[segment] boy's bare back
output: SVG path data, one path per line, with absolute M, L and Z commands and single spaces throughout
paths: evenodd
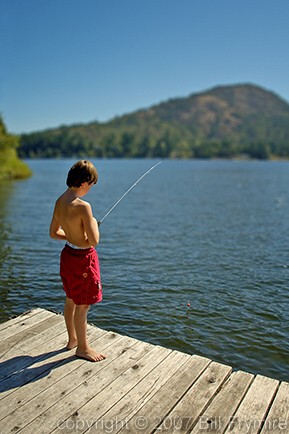
M 80 188 L 69 188 L 57 199 L 50 227 L 50 234 L 52 238 L 63 239 L 81 248 L 95 247 L 99 241 L 99 233 L 97 221 L 93 216 L 91 207 L 89 203 L 79 198 L 83 196 L 88 192 L 91 187 L 88 183 L 84 183 Z

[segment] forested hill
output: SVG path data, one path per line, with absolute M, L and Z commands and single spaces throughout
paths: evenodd
M 231 157 L 246 156 L 256 158 L 289 157 L 289 104 L 277 95 L 260 87 L 249 84 L 228 86 L 219 86 L 208 91 L 181 98 L 172 99 L 154 106 L 121 116 L 105 123 L 96 122 L 69 126 L 23 135 L 19 152 L 22 157 L 67 157 L 71 156 L 102 157 L 145 157 L 192 158 Z

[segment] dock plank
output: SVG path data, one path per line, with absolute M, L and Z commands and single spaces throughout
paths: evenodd
M 262 425 L 268 409 L 272 402 L 276 393 L 279 384 L 280 383 L 276 380 L 259 375 L 257 375 L 254 380 L 249 389 L 240 406 L 230 422 L 225 434 L 258 434 Z M 248 415 L 255 415 L 252 420 Z
M 79 433 L 91 427 L 96 420 L 108 410 L 119 399 L 119 395 L 123 394 L 132 387 L 133 381 L 137 381 L 142 373 L 148 372 L 162 360 L 166 358 L 171 351 L 160 347 L 148 348 L 138 342 L 138 353 L 128 358 L 128 353 L 124 361 L 120 361 L 121 363 L 117 366 L 110 367 L 100 376 L 95 376 L 91 378 L 87 387 L 95 391 L 85 397 L 80 393 L 83 385 L 76 391 L 76 395 L 69 396 L 69 401 L 65 403 L 65 407 L 61 410 L 66 417 L 62 424 L 54 431 L 55 433 L 62 432 L 66 433 L 70 431 L 69 427 L 77 424 Z M 77 398 L 77 412 L 71 412 L 70 406 Z M 114 376 L 110 373 L 113 369 Z
M 0 381 L 12 375 L 16 372 L 19 372 L 31 365 L 34 365 L 36 361 L 49 356 L 50 351 L 59 350 L 60 345 L 64 349 L 66 341 L 66 337 L 65 326 L 62 324 L 58 324 L 48 329 L 49 339 L 45 339 L 42 333 L 34 337 L 27 339 L 23 344 L 23 348 L 20 344 L 13 347 L 9 353 L 6 353 L 6 356 L 10 355 L 10 358 L 4 358 L 1 364 L 1 368 Z M 54 347 L 56 342 L 59 347 Z M 51 335 L 54 331 L 56 336 Z M 22 355 L 18 355 L 21 350 Z
M 94 348 L 108 355 L 107 359 L 95 364 L 75 357 L 74 350 L 66 351 L 67 335 L 63 316 L 43 309 L 35 309 L 0 325 L 0 355 L 0 408 L 1 434 L 16 433 L 28 434 L 93 433 L 149 434 L 162 432 L 176 434 L 185 433 L 248 434 L 283 434 L 289 432 L 289 383 L 240 371 L 232 372 L 232 367 L 195 355 L 190 355 L 141 341 L 88 324 L 89 339 Z
M 279 388 L 276 396 L 265 420 L 263 428 L 260 434 L 280 434 L 289 433 L 289 383 L 285 382 L 282 382 Z
M 185 396 L 181 400 L 166 417 L 156 432 L 189 433 L 197 421 L 214 397 L 218 393 L 224 383 L 228 378 L 231 373 L 232 369 L 230 366 L 224 365 L 214 362 L 212 362 L 187 392 Z
M 99 363 L 92 367 L 92 364 L 87 365 L 85 361 L 72 356 L 68 359 L 64 359 L 62 364 L 48 376 L 43 377 L 40 386 L 37 390 L 33 389 L 33 398 L 29 392 L 29 384 L 21 394 L 17 393 L 14 399 L 18 400 L 15 408 L 10 407 L 10 413 L 0 422 L 6 425 L 11 426 L 16 419 L 18 424 L 14 428 L 15 432 L 24 427 L 42 413 L 60 401 L 72 391 L 76 389 L 81 384 L 85 385 L 90 377 L 105 368 L 105 364 Z M 123 342 L 119 344 L 119 340 L 125 339 L 112 333 L 101 337 L 97 340 L 99 347 L 104 351 L 111 346 L 111 363 L 115 357 L 119 356 L 123 352 L 124 346 Z M 132 340 L 125 345 L 136 345 L 135 340 Z M 31 398 L 29 399 L 25 398 L 25 392 Z
M 29 318 L 38 314 L 39 313 L 43 312 L 43 309 L 39 308 L 35 308 L 35 309 L 30 310 L 23 313 L 19 315 L 9 319 L 6 321 L 2 323 L 0 323 L 0 332 L 22 321 L 22 322 Z
M 74 350 L 70 350 L 67 357 L 63 352 L 57 353 L 49 359 L 49 364 L 39 361 L 35 368 L 37 369 L 36 376 L 32 377 L 31 369 L 26 377 L 21 376 L 21 381 L 25 381 L 22 387 L 14 388 L 10 394 L 2 397 L 0 409 L 0 420 L 11 413 L 16 409 L 34 399 L 44 399 L 46 395 L 44 394 L 46 390 L 53 386 L 57 388 L 61 395 L 66 394 L 66 389 L 61 387 L 73 378 L 75 374 L 80 376 L 87 375 L 87 364 L 84 360 L 74 357 Z M 126 348 L 136 343 L 135 339 L 130 339 L 126 341 L 126 347 L 124 347 L 123 341 L 120 345 L 118 341 L 124 339 L 121 335 L 116 334 L 112 332 L 108 332 L 105 336 L 96 334 L 91 341 L 93 345 L 97 345 L 101 350 L 105 351 L 112 345 L 114 345 L 113 351 L 110 350 L 110 360 L 113 361 L 115 352 L 115 357 Z M 30 382 L 33 381 L 33 388 Z M 59 382 L 63 379 L 63 384 Z M 78 371 L 74 374 L 72 371 Z M 30 395 L 33 390 L 33 396 Z
M 35 315 L 33 315 L 33 311 L 25 318 L 20 321 L 17 321 L 8 327 L 1 330 L 0 333 L 0 339 L 1 341 L 10 337 L 18 333 L 28 329 L 37 323 L 41 322 L 42 321 L 55 315 L 55 314 L 49 311 L 42 310 Z
M 148 393 L 142 383 L 147 381 L 145 379 L 139 383 L 135 391 L 138 393 L 133 400 L 129 399 L 132 395 L 128 395 L 124 403 L 121 400 L 114 408 L 114 418 L 115 424 L 113 433 L 143 433 L 144 429 L 148 432 L 153 432 L 160 424 L 165 416 L 171 409 L 175 408 L 177 404 L 208 366 L 212 362 L 209 359 L 198 356 L 190 356 L 184 364 L 177 369 L 174 373 L 154 394 Z M 104 419 L 113 420 L 112 415 L 107 413 Z
M 207 432 L 217 434 L 223 434 L 227 427 L 236 410 L 240 404 L 254 378 L 252 374 L 240 371 L 232 373 L 228 380 L 225 382 L 220 391 L 216 394 L 211 403 L 200 417 L 197 423 L 191 432 L 194 434 L 202 434 Z
M 49 318 L 43 321 L 26 331 L 26 337 L 20 340 L 21 341 L 16 340 L 16 343 L 7 350 L 1 358 L 1 360 L 6 360 L 16 355 L 20 352 L 31 355 L 36 353 L 38 354 L 43 348 L 43 352 L 47 348 L 51 346 L 50 341 L 63 334 L 65 335 L 65 339 L 62 338 L 63 346 L 67 345 L 66 344 L 66 329 L 65 324 L 62 317 L 58 315 L 54 316 L 56 317 Z M 88 326 L 88 335 L 90 339 L 90 332 L 97 333 L 100 337 L 100 335 L 105 333 L 107 331 L 94 327 L 92 329 Z M 8 340 L 10 343 L 14 341 L 18 337 L 19 333 L 15 335 L 15 337 Z M 17 368 L 20 369 L 20 366 Z
M 97 363 L 93 363 L 85 362 L 82 366 L 81 372 L 79 368 L 70 375 L 70 381 L 68 386 L 66 378 L 62 384 L 58 384 L 50 390 L 43 393 L 43 404 L 41 410 L 36 405 L 29 406 L 35 419 L 27 426 L 23 429 L 23 433 L 39 432 L 40 428 L 42 433 L 49 433 L 60 425 L 62 421 L 79 412 L 79 408 L 84 405 L 106 388 L 119 376 L 127 369 L 135 364 L 150 348 L 150 344 L 147 345 L 141 342 L 137 342 L 124 352 L 123 349 L 126 344 L 124 341 L 124 346 L 118 350 L 118 355 L 116 363 L 109 363 L 109 357 L 104 361 Z M 67 387 L 72 387 L 69 391 Z M 115 350 L 114 346 L 111 351 Z
M 151 358 L 149 364 L 146 356 L 141 359 L 137 369 L 129 369 L 124 374 L 111 384 L 109 388 L 104 391 L 83 407 L 81 408 L 78 416 L 80 420 L 87 420 L 90 414 L 90 420 L 94 419 L 94 423 L 90 424 L 98 434 L 107 431 L 106 426 L 109 424 L 113 426 L 113 420 L 122 424 L 125 419 L 124 414 L 126 410 L 130 411 L 127 406 L 136 406 L 141 405 L 140 399 L 148 400 L 176 371 L 180 367 L 185 363 L 188 355 L 175 351 L 164 358 L 159 348 L 158 352 Z M 110 396 L 113 392 L 113 398 Z
M 12 349 L 14 352 L 19 351 L 20 346 L 23 350 L 26 341 L 30 338 L 34 339 L 38 335 L 42 333 L 42 338 L 46 339 L 47 329 L 57 324 L 63 324 L 63 320 L 60 315 L 56 315 L 38 323 L 31 327 L 27 330 L 22 330 L 22 331 L 11 336 L 0 342 L 0 356 L 1 360 L 5 360 L 11 357 L 12 353 Z
M 29 340 L 28 345 L 23 344 L 23 348 L 19 347 L 19 353 L 14 347 L 13 352 L 13 357 L 6 361 L 0 362 L 0 369 L 2 377 L 0 381 L 0 401 L 6 396 L 11 393 L 13 389 L 18 388 L 29 382 L 33 381 L 47 371 L 55 368 L 58 363 L 65 363 L 61 360 L 66 360 L 66 364 L 71 360 L 66 357 L 73 352 L 68 352 L 65 348 L 67 338 L 63 320 L 62 323 L 52 327 L 56 334 L 54 338 L 48 341 L 40 337 L 41 343 L 36 346 Z M 97 328 L 91 327 L 89 331 L 90 339 L 94 340 L 107 332 Z M 48 333 L 51 334 L 50 328 Z

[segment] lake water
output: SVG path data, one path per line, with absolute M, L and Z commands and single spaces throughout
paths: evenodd
M 165 160 L 138 184 L 101 225 L 101 240 L 98 250 L 101 265 L 104 301 L 90 309 L 89 321 L 101 327 L 167 347 L 205 356 L 240 369 L 288 381 L 289 343 L 288 311 L 289 249 L 289 162 L 225 161 L 179 161 Z M 0 268 L 1 322 L 34 306 L 63 312 L 64 295 L 58 273 L 59 253 L 64 243 L 49 238 L 48 230 L 55 200 L 65 188 L 66 174 L 75 160 L 32 160 L 28 162 L 35 175 L 28 180 L 2 183 L 0 187 Z M 92 204 L 94 215 L 99 219 L 136 179 L 154 164 L 157 160 L 92 160 L 98 169 L 100 178 L 86 198 Z

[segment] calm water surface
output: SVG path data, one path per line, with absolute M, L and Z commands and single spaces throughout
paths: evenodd
M 202 355 L 243 370 L 289 380 L 288 364 L 289 360 L 288 293 L 289 265 L 289 162 L 215 161 L 169 161 L 165 160 L 130 193 L 101 225 L 101 240 L 98 249 L 101 264 L 104 299 L 102 303 L 91 308 L 88 320 L 101 327 L 157 344 L 187 352 Z M 33 307 L 41 307 L 58 311 L 63 311 L 64 295 L 58 273 L 59 253 L 64 243 L 49 239 L 48 230 L 55 200 L 65 188 L 66 173 L 75 160 L 33 160 L 28 162 L 34 173 L 33 177 L 24 181 L 2 183 L 0 187 L 0 289 L 1 303 L 0 320 L 5 321 L 12 315 L 21 313 Z M 100 180 L 87 196 L 92 206 L 98 220 L 135 180 L 154 164 L 156 160 L 93 160 L 99 171 Z

